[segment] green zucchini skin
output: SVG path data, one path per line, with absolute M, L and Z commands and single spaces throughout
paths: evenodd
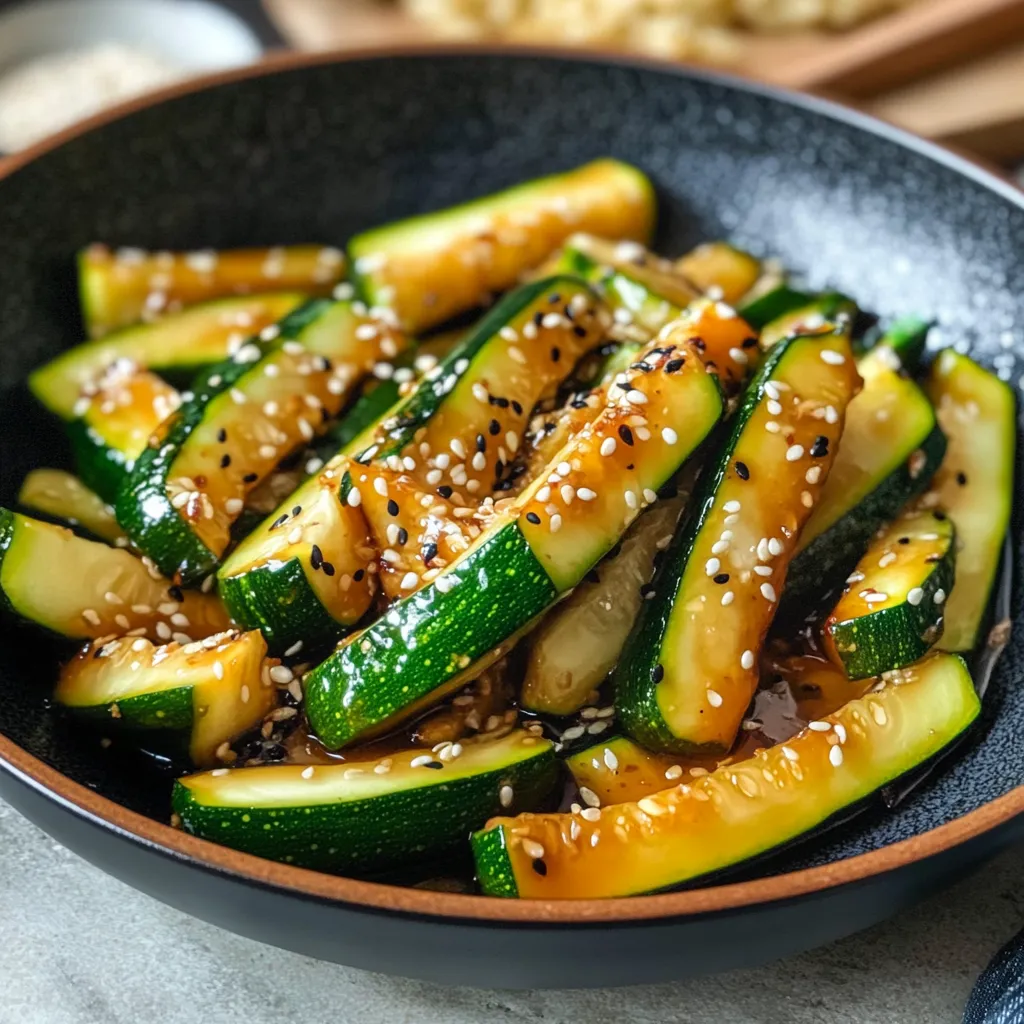
M 128 459 L 125 453 L 105 443 L 98 433 L 82 420 L 74 420 L 66 423 L 65 428 L 78 474 L 84 483 L 108 503 L 116 503 L 119 493 L 125 484 L 134 462 Z
M 501 740 L 475 746 L 493 748 L 473 770 L 455 776 L 461 758 L 448 761 L 434 760 L 437 770 L 422 767 L 404 770 L 403 774 L 417 773 L 416 787 L 399 784 L 361 799 L 311 797 L 309 803 L 275 802 L 275 784 L 299 766 L 274 766 L 238 770 L 209 781 L 226 786 L 244 772 L 261 773 L 263 801 L 226 807 L 196 793 L 195 777 L 187 777 L 175 783 L 171 805 L 188 832 L 258 856 L 324 871 L 355 872 L 374 871 L 448 849 L 464 842 L 468 834 L 509 805 L 502 803 L 502 789 L 510 786 L 515 807 L 538 806 L 552 792 L 560 772 L 551 742 L 537 739 L 528 747 L 520 746 L 526 738 L 515 733 Z M 349 765 L 316 766 L 310 780 L 342 777 Z M 372 776 L 375 787 L 400 773 Z M 294 790 L 295 782 L 287 778 L 287 788 Z
M 256 336 L 249 342 L 259 349 L 258 360 L 243 362 L 230 359 L 210 368 L 198 377 L 192 388 L 193 397 L 177 410 L 158 446 L 147 448 L 136 461 L 117 498 L 116 513 L 119 523 L 135 544 L 148 555 L 167 577 L 178 576 L 185 585 L 199 582 L 216 569 L 220 557 L 202 542 L 170 502 L 167 490 L 168 475 L 180 450 L 191 433 L 203 421 L 210 400 L 228 391 L 269 353 L 286 341 L 295 338 L 335 303 L 328 299 L 315 299 L 307 303 L 281 321 L 279 334 L 269 341 Z
M 934 323 L 915 316 L 905 316 L 893 321 L 885 331 L 878 343 L 889 347 L 898 357 L 904 369 L 910 372 L 916 371 L 920 365 L 926 348 L 928 335 Z
M 307 714 L 322 742 L 330 749 L 338 749 L 362 734 L 379 730 L 381 724 L 402 713 L 419 700 L 428 699 L 457 676 L 458 668 L 476 664 L 526 627 L 559 593 L 517 524 L 512 522 L 471 552 L 448 574 L 459 582 L 442 594 L 434 585 L 401 600 L 362 634 L 364 642 L 346 644 L 304 678 Z M 410 637 L 416 637 L 415 649 L 409 648 Z
M 817 331 L 827 322 L 849 321 L 856 313 L 857 307 L 854 301 L 841 293 L 831 292 L 812 294 L 793 292 L 787 296 L 786 307 L 763 326 L 760 340 L 762 349 L 769 349 L 778 342 L 795 334 Z
M 880 525 L 895 517 L 903 506 L 924 493 L 942 462 L 947 448 L 946 436 L 937 423 L 912 456 L 884 480 L 854 508 L 797 554 L 792 563 L 780 606 L 779 622 L 791 623 L 804 614 L 819 598 L 849 575 Z
M 943 514 L 920 511 L 896 519 L 876 537 L 857 566 L 844 593 L 824 625 L 824 641 L 831 658 L 852 679 L 864 679 L 911 664 L 924 656 L 942 636 L 945 602 L 955 583 L 956 535 L 952 522 Z M 898 569 L 880 567 L 881 560 L 895 558 L 913 546 L 926 550 L 935 561 Z M 874 604 L 861 601 L 859 595 L 873 591 L 887 594 L 890 600 Z M 899 590 L 893 588 L 892 576 L 903 576 Z M 899 543 L 900 534 L 909 539 L 905 549 Z M 936 539 L 927 541 L 920 538 L 922 533 Z
M 192 686 L 183 686 L 173 689 L 135 695 L 121 698 L 110 704 L 67 707 L 68 711 L 76 717 L 95 726 L 107 726 L 118 731 L 163 731 L 188 735 L 191 731 L 194 719 Z M 187 742 L 175 742 L 175 746 L 181 746 L 182 752 L 187 751 Z M 181 736 L 176 736 L 174 741 L 179 741 Z

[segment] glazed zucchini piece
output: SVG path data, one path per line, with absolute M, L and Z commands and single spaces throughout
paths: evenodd
M 382 358 L 397 355 L 404 342 L 385 320 L 371 316 L 348 300 L 315 299 L 284 319 L 276 329 L 248 342 L 229 360 L 210 369 L 195 382 L 192 396 L 161 429 L 159 437 L 139 456 L 116 504 L 118 520 L 134 543 L 168 575 L 176 575 L 185 583 L 196 582 L 215 570 L 231 538 L 231 526 L 242 511 L 247 496 L 286 454 L 314 438 L 343 406 L 348 395 Z
M 788 565 L 803 527 L 820 497 L 837 449 L 847 405 L 861 386 L 846 334 L 829 332 L 792 338 L 772 348 L 744 396 L 725 442 L 711 455 L 687 514 L 653 580 L 653 597 L 644 603 L 615 671 L 616 705 L 625 731 L 650 749 L 696 754 L 725 753 L 731 746 L 756 685 L 759 653 L 778 606 Z
M 953 588 L 956 559 L 955 530 L 948 516 L 942 511 L 911 507 L 877 534 L 847 581 L 847 588 L 826 621 L 823 633 L 824 646 L 831 659 L 852 679 L 875 676 L 921 659 L 942 636 L 946 600 Z
M 30 390 L 46 407 L 63 419 L 73 419 L 77 414 L 74 408 L 84 392 L 111 364 L 123 359 L 166 376 L 191 377 L 198 369 L 221 361 L 250 336 L 275 323 L 301 304 L 305 296 L 292 292 L 277 292 L 265 295 L 236 297 L 204 303 L 151 324 L 144 324 L 118 331 L 100 340 L 86 342 L 70 349 L 33 372 L 28 381 Z
M 815 722 L 786 743 L 634 802 L 582 810 L 576 814 L 529 814 L 492 820 L 472 841 L 480 885 L 486 894 L 507 897 L 562 899 L 623 896 L 667 889 L 737 864 L 799 838 L 941 751 L 966 730 L 979 713 L 980 703 L 964 662 L 958 656 L 936 653 L 917 664 L 888 675 L 880 687 Z
M 679 317 L 684 309 L 703 293 L 676 271 L 671 262 L 660 258 L 635 241 L 611 242 L 586 234 L 575 234 L 567 240 L 556 265 L 563 272 L 577 275 L 593 285 L 615 312 L 616 324 L 637 327 L 647 339 L 658 333 L 665 325 Z
M 654 227 L 656 198 L 651 184 L 641 171 L 618 161 L 604 158 L 567 172 L 528 182 L 502 192 L 441 211 L 418 216 L 363 233 L 351 240 L 348 247 L 355 280 L 368 304 L 392 307 L 407 330 L 415 333 L 480 304 L 484 295 L 512 287 L 522 273 L 542 263 L 570 234 L 582 230 L 602 237 L 648 241 Z
M 180 394 L 160 377 L 125 358 L 112 363 L 92 384 L 86 386 L 75 407 L 76 417 L 65 425 L 79 477 L 106 501 L 114 503 L 136 460 L 140 456 L 159 427 L 181 404 Z
M 593 569 L 570 596 L 553 608 L 529 638 L 527 661 L 520 701 L 526 709 L 557 715 L 571 715 L 584 705 L 589 694 L 600 685 L 615 665 L 642 603 L 653 572 L 656 555 L 669 543 L 687 495 L 683 493 L 655 504 L 635 522 L 617 547 Z
M 381 555 L 380 580 L 391 598 L 407 595 L 431 568 L 443 568 L 462 552 L 474 536 L 471 522 L 455 517 L 455 509 L 471 509 L 505 480 L 521 444 L 531 410 L 540 401 L 554 396 L 560 383 L 580 357 L 601 342 L 608 322 L 607 312 L 589 287 L 577 278 L 558 276 L 533 282 L 507 295 L 386 420 L 343 483 L 342 499 L 359 501 Z
M 30 511 L 39 512 L 73 527 L 79 527 L 95 538 L 121 546 L 128 542 L 118 525 L 112 508 L 71 473 L 58 469 L 40 468 L 30 472 L 23 482 L 17 498 L 19 505 Z
M 947 348 L 935 359 L 925 387 L 936 409 L 940 424 L 948 439 L 948 450 L 932 486 L 938 505 L 946 511 L 956 526 L 958 545 L 955 585 L 945 607 L 945 626 L 941 646 L 949 650 L 967 651 L 975 647 L 999 567 L 1003 545 L 1012 512 L 1016 434 L 1015 396 L 1011 388 L 970 359 Z
M 684 776 L 688 779 L 692 777 L 672 756 L 649 751 L 625 736 L 615 736 L 594 743 L 566 758 L 566 764 L 580 792 L 582 805 L 598 806 L 636 801 L 651 794 L 677 785 Z
M 697 288 L 711 297 L 735 305 L 751 292 L 762 275 L 762 263 L 750 254 L 723 241 L 716 241 L 702 244 L 676 261 L 674 265 L 676 271 Z
M 850 405 L 838 455 L 821 499 L 801 535 L 783 598 L 780 619 L 788 622 L 805 616 L 823 592 L 840 584 L 850 572 L 876 531 L 927 488 L 946 451 L 946 440 L 932 405 L 921 389 L 901 372 L 899 360 L 887 346 L 878 345 L 857 361 L 865 385 Z
M 83 648 L 63 669 L 53 698 L 79 718 L 110 731 L 162 734 L 169 742 L 160 745 L 175 753 L 186 753 L 197 767 L 208 767 L 234 759 L 229 743 L 258 724 L 277 701 L 270 670 L 276 662 L 265 660 L 266 646 L 259 632 L 225 632 L 183 645 L 176 640 L 156 647 L 143 637 L 94 641 Z
M 387 729 L 447 695 L 482 668 L 498 659 L 541 612 L 580 582 L 701 443 L 723 415 L 723 399 L 717 378 L 707 373 L 695 350 L 663 346 L 644 351 L 644 369 L 636 369 L 598 417 L 558 453 L 547 471 L 505 509 L 481 517 L 482 531 L 464 553 L 440 572 L 430 571 L 424 589 L 396 603 L 380 621 L 345 640 L 337 651 L 305 678 L 306 710 L 321 741 L 332 750 Z
M 77 261 L 79 295 L 83 318 L 91 338 L 143 321 L 150 321 L 192 305 L 234 295 L 245 296 L 287 290 L 325 296 L 344 277 L 345 263 L 341 251 L 330 246 L 298 245 L 281 247 L 183 252 L 150 252 L 136 248 L 112 248 L 96 243 L 80 251 Z
M 70 638 L 92 638 L 130 634 L 161 640 L 181 638 L 184 644 L 230 628 L 230 619 L 221 602 L 213 595 L 183 590 L 157 574 L 154 567 L 129 552 L 76 536 L 71 530 L 0 508 L 0 606 L 39 626 Z
M 245 768 L 193 775 L 177 780 L 172 797 L 172 807 L 186 832 L 259 856 L 325 871 L 375 871 L 450 849 L 502 808 L 536 806 L 548 796 L 558 779 L 558 764 L 550 742 L 517 730 L 498 740 L 448 745 L 435 753 L 419 748 L 398 751 L 372 760 L 355 760 L 329 765 L 286 765 Z
M 760 344 L 762 349 L 768 350 L 779 341 L 797 334 L 818 332 L 827 322 L 843 326 L 848 325 L 857 310 L 856 304 L 846 296 L 835 292 L 830 292 L 813 295 L 793 292 L 792 296 L 796 304 L 770 321 L 761 332 Z

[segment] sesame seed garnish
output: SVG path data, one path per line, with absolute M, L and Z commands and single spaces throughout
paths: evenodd
M 433 758 L 428 753 L 423 755 L 419 755 L 411 759 L 409 766 L 412 768 L 426 766 L 432 762 Z
M 786 450 L 786 460 L 790 462 L 796 461 L 805 455 L 805 450 L 803 446 L 799 444 L 793 444 Z
M 630 429 L 627 425 L 623 424 L 618 427 L 618 434 L 620 438 L 627 446 L 634 446 L 634 440 L 633 435 Z
M 624 499 L 627 507 L 633 510 L 638 509 L 638 500 L 636 494 L 631 490 L 627 489 L 624 493 Z
M 597 496 L 596 492 L 589 488 L 585 487 L 581 487 L 576 490 L 576 495 L 580 500 L 588 502 L 595 500 Z
M 753 651 L 748 649 L 742 653 L 740 661 L 741 667 L 745 670 L 750 670 L 754 665 L 754 656 Z
M 512 803 L 514 795 L 512 786 L 506 784 L 501 787 L 499 791 L 499 801 L 502 807 L 508 808 Z
M 720 540 L 712 545 L 711 552 L 715 555 L 720 555 L 725 553 L 730 548 L 730 542 L 727 540 Z
M 946 592 L 941 588 L 937 589 L 933 596 L 933 602 L 936 604 L 940 604 L 944 602 L 946 598 Z
M 724 701 L 720 693 L 710 688 L 706 690 L 706 694 L 708 702 L 712 707 L 720 707 Z
M 529 511 L 531 512 L 527 512 L 525 517 L 529 523 L 535 525 L 539 525 L 541 521 L 540 517 L 535 512 Z
M 924 590 L 920 587 L 914 587 L 907 593 L 907 602 L 913 606 L 917 606 L 921 604 L 924 596 Z
M 729 356 L 733 361 L 742 365 L 748 364 L 749 358 L 747 354 L 743 349 L 734 347 L 729 349 Z
M 831 746 L 829 752 L 829 759 L 831 764 L 835 767 L 839 767 L 843 764 L 844 756 L 842 748 L 837 744 Z
M 728 513 L 738 513 L 741 509 L 741 503 L 736 500 L 729 500 L 723 506 L 723 510 Z
M 799 761 L 799 754 L 791 746 L 783 745 L 780 749 L 786 759 L 792 762 Z
M 778 422 L 774 420 L 768 420 L 765 424 L 765 431 L 772 433 L 781 433 L 781 428 Z
M 831 728 L 831 723 L 824 721 L 812 721 L 807 724 L 809 729 L 816 732 L 828 732 Z
M 579 790 L 581 798 L 588 807 L 595 808 L 600 807 L 601 803 L 600 799 L 594 791 L 585 786 L 580 786 Z
M 346 498 L 347 504 L 351 507 L 358 507 L 361 503 L 361 495 L 358 489 L 354 486 L 350 488 Z
M 562 522 L 562 518 L 560 514 L 556 513 L 551 516 L 549 524 L 550 532 L 555 534 L 561 528 Z
M 735 598 L 734 592 L 728 591 L 723 594 L 721 601 L 721 606 L 728 606 L 732 604 Z
M 776 593 L 772 584 L 766 582 L 761 584 L 760 591 L 764 598 L 771 603 L 776 602 Z
M 409 571 L 403 577 L 400 585 L 403 590 L 413 589 L 417 585 L 419 578 L 415 572 Z
M 822 360 L 831 365 L 841 365 L 845 363 L 846 359 L 843 354 L 834 350 L 824 349 L 820 354 Z

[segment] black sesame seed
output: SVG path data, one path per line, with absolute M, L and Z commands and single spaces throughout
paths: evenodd
M 628 391 L 632 390 L 632 384 L 627 381 L 617 381 L 615 385 L 618 388 L 624 391 Z
M 220 467 L 224 469 L 228 468 L 231 464 L 231 458 L 230 454 L 226 453 L 222 455 L 220 462 Z
M 706 344 L 702 338 L 697 337 L 690 340 L 697 350 L 702 352 L 706 350 Z
M 302 511 L 302 505 L 297 505 L 292 508 L 291 515 L 294 516 L 298 516 Z
M 618 428 L 618 434 L 621 439 L 626 445 L 631 446 L 635 445 L 632 432 L 627 425 L 623 424 Z
M 361 568 L 353 572 L 353 580 L 356 582 L 361 582 L 365 575 L 365 570 Z
M 561 356 L 560 348 L 554 345 L 551 349 L 551 359 L 553 363 L 558 363 Z
M 685 360 L 680 358 L 670 360 L 666 363 L 664 368 L 666 373 L 674 373 L 681 369 L 685 365 Z
M 481 453 L 485 452 L 486 448 L 486 440 L 483 434 L 478 434 L 476 437 L 476 450 Z
M 713 582 L 719 585 L 723 585 L 728 582 L 730 578 L 729 574 L 724 572 L 716 574 L 713 578 Z
M 430 769 L 438 770 L 444 767 L 442 763 L 438 761 L 431 761 L 424 764 L 423 766 Z
M 581 325 L 575 324 L 572 329 L 574 334 L 579 337 L 585 337 L 587 332 Z
M 512 479 L 508 479 L 495 483 L 492 489 L 495 491 L 500 492 L 511 490 L 514 485 L 514 481 Z
M 544 315 L 543 311 L 537 311 L 533 317 L 533 321 L 536 326 L 541 327 Z
M 749 469 L 745 463 L 741 461 L 737 461 L 735 464 L 735 468 L 737 476 L 744 481 L 749 480 L 750 474 Z
M 907 535 L 898 539 L 898 543 L 902 545 L 906 545 L 910 543 L 910 539 Z
M 654 367 L 642 360 L 629 365 L 631 369 L 638 370 L 646 373 L 651 371 Z
M 653 683 L 657 684 L 664 678 L 664 668 L 662 664 L 658 662 L 651 671 L 651 678 Z
M 588 404 L 587 400 L 585 396 L 579 396 L 570 401 L 570 407 L 574 409 L 579 409 L 586 408 Z
M 827 436 L 823 435 L 818 435 L 810 449 L 810 456 L 814 458 L 822 458 L 828 454 L 829 444 L 829 440 Z
M 244 483 L 255 483 L 258 479 L 258 474 L 253 472 L 249 472 L 244 475 L 242 479 Z
M 335 568 L 332 563 L 323 560 L 322 567 L 322 571 L 329 577 L 333 577 L 335 573 Z
M 946 513 L 939 511 L 933 511 L 933 517 L 938 521 L 946 521 L 947 517 Z
M 438 553 L 438 545 L 433 542 L 428 542 L 422 549 L 421 553 L 424 563 L 428 564 L 435 558 Z
M 742 343 L 742 348 L 750 348 L 758 346 L 758 339 L 755 337 L 747 337 Z
M 317 544 L 313 544 L 311 548 L 310 561 L 311 566 L 315 571 L 320 569 L 323 564 L 323 558 L 322 551 Z
M 496 478 L 500 478 L 505 468 L 505 463 L 500 459 L 496 461 L 495 468 L 495 474 Z
M 959 486 L 965 486 L 967 483 L 967 478 L 966 474 L 961 471 L 956 474 L 956 479 Z
M 499 435 L 501 427 L 500 424 L 496 419 L 492 419 L 489 424 L 488 429 L 489 433 L 493 436 Z
M 535 513 L 531 511 L 526 514 L 526 518 L 528 522 L 535 525 L 539 525 L 541 521 L 540 517 Z
M 276 529 L 285 523 L 289 517 L 287 513 L 284 513 L 273 522 L 270 527 L 270 531 Z
M 547 872 L 547 868 L 545 863 L 542 859 L 534 858 L 531 863 L 533 870 L 540 876 L 546 876 Z
M 217 437 L 218 442 L 224 443 L 227 439 L 227 433 L 226 429 L 222 427 L 218 430 Z
M 570 321 L 574 321 L 574 314 L 569 304 L 565 304 L 563 308 L 563 313 L 566 318 Z
M 516 400 L 511 400 L 511 406 L 514 412 L 518 415 L 523 415 L 523 408 L 520 402 Z
M 399 515 L 399 504 L 393 499 L 388 499 L 387 506 L 388 513 L 393 517 Z
M 548 297 L 548 302 L 551 304 L 556 304 L 561 301 L 561 297 L 559 293 L 555 292 L 556 293 L 551 293 Z
M 399 546 L 404 546 L 408 541 L 408 532 L 404 527 L 399 529 L 397 535 L 397 541 Z
M 447 485 L 443 485 L 437 488 L 437 492 L 439 496 L 446 500 L 450 498 L 453 492 L 452 487 Z

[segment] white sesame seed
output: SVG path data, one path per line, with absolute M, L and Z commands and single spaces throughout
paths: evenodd
M 428 754 L 419 755 L 410 760 L 409 767 L 414 768 L 424 766 L 432 762 L 433 760 L 432 756 Z
M 506 784 L 501 787 L 499 791 L 499 801 L 502 807 L 508 808 L 512 803 L 514 795 L 513 788 L 509 785 Z
M 724 554 L 729 548 L 730 544 L 728 540 L 719 540 L 711 547 L 712 554 L 717 555 Z
M 907 593 L 907 600 L 910 605 L 917 606 L 921 604 L 924 596 L 924 590 L 920 587 L 914 587 Z
M 618 759 L 614 752 L 610 748 L 606 747 L 603 754 L 603 761 L 610 771 L 616 771 L 619 765 Z
M 944 590 L 940 588 L 934 593 L 933 598 L 933 602 L 936 604 L 940 604 L 944 602 L 946 598 L 946 594 Z
M 277 448 L 272 445 L 264 444 L 259 447 L 258 452 L 259 456 L 264 459 L 274 459 L 277 455 Z
M 812 721 L 807 724 L 809 729 L 816 732 L 828 732 L 831 728 L 831 723 L 824 721 Z
M 361 503 L 361 495 L 358 489 L 353 486 L 349 491 L 346 498 L 347 504 L 351 507 L 358 507 Z
M 747 365 L 749 361 L 749 358 L 746 352 L 740 348 L 733 347 L 729 349 L 729 357 L 735 362 L 741 365 Z
M 606 437 L 602 442 L 599 450 L 601 455 L 607 457 L 614 453 L 617 447 L 617 441 L 612 437 Z
M 732 604 L 735 598 L 735 594 L 731 591 L 726 591 L 723 595 L 721 601 L 721 606 L 728 606 Z
M 716 691 L 710 688 L 706 690 L 706 696 L 709 704 L 713 707 L 720 707 L 723 702 L 723 697 Z
M 776 602 L 776 593 L 772 584 L 766 582 L 761 584 L 760 591 L 764 598 L 771 603 Z
M 631 404 L 640 405 L 646 404 L 648 400 L 645 394 L 635 389 L 630 389 L 625 395 L 626 400 Z
M 780 392 L 775 382 L 771 381 L 767 381 L 764 385 L 764 392 L 772 399 L 777 401 L 780 397 Z
M 240 513 L 244 507 L 244 503 L 242 499 L 237 497 L 227 499 L 224 504 L 224 510 L 229 515 L 236 515 Z
M 737 500 L 729 500 L 723 506 L 723 510 L 727 513 L 738 513 L 741 509 L 741 503 Z
M 551 516 L 549 525 L 551 533 L 556 533 L 561 528 L 562 522 L 562 518 L 560 514 L 556 513 Z
M 561 461 L 556 468 L 556 470 L 561 477 L 567 476 L 571 473 L 572 469 L 571 465 L 565 461 Z
M 563 484 L 560 488 L 560 494 L 562 499 L 565 504 L 571 504 L 575 496 L 575 488 L 569 484 Z
M 805 474 L 805 479 L 806 483 L 813 485 L 819 482 L 821 471 L 821 466 L 812 466 Z
M 400 585 L 403 590 L 413 589 L 419 581 L 419 578 L 415 572 L 410 571 L 405 574 L 402 579 Z
M 786 759 L 792 762 L 799 760 L 799 754 L 793 748 L 783 744 L 780 749 Z
M 765 431 L 772 433 L 780 433 L 781 428 L 778 422 L 774 420 L 768 420 L 765 424 Z
M 784 546 L 778 539 L 773 537 L 768 540 L 768 547 L 769 553 L 773 556 L 777 556 L 782 554 L 784 550 Z
M 885 568 L 892 564 L 897 560 L 897 556 L 895 552 L 888 552 L 881 557 L 878 562 L 878 566 L 881 568 Z
M 595 808 L 600 807 L 601 803 L 600 799 L 594 791 L 585 786 L 579 786 L 580 795 L 584 802 L 590 807 Z
M 844 725 L 840 722 L 836 722 L 834 727 L 835 732 L 840 744 L 845 743 L 847 739 L 847 732 Z
M 750 670 L 754 664 L 754 655 L 752 651 L 748 649 L 743 652 L 740 659 L 741 667 L 745 670 Z
M 805 455 L 805 450 L 803 446 L 799 444 L 793 444 L 786 450 L 786 460 L 790 462 L 796 461 Z
M 664 775 L 666 779 L 673 780 L 679 778 L 683 772 L 682 766 L 678 765 L 673 765 L 665 770 Z
M 880 592 L 862 592 L 861 596 L 865 602 L 870 604 L 883 602 L 888 600 L 888 594 Z
M 638 506 L 638 501 L 635 493 L 631 490 L 627 489 L 624 493 L 624 499 L 628 508 L 635 510 Z
M 775 400 L 769 400 L 766 406 L 770 415 L 777 416 L 783 412 L 781 404 Z
M 657 493 L 653 490 L 649 488 L 643 488 L 643 495 L 644 499 L 647 504 L 652 504 L 657 501 Z
M 587 502 L 595 500 L 597 496 L 596 492 L 589 488 L 585 487 L 577 488 L 576 495 L 581 501 L 585 501 Z
M 838 744 L 831 746 L 829 753 L 829 757 L 830 763 L 835 767 L 840 767 L 843 763 L 844 757 L 842 748 Z
M 705 562 L 705 571 L 707 576 L 711 577 L 717 574 L 721 568 L 721 563 L 720 559 L 716 557 L 712 557 Z
M 838 422 L 838 412 L 831 404 L 825 407 L 825 419 L 827 423 L 834 424 Z
M 833 350 L 825 349 L 820 354 L 822 360 L 827 363 L 833 365 L 842 365 L 846 361 L 845 356 L 841 353 Z

